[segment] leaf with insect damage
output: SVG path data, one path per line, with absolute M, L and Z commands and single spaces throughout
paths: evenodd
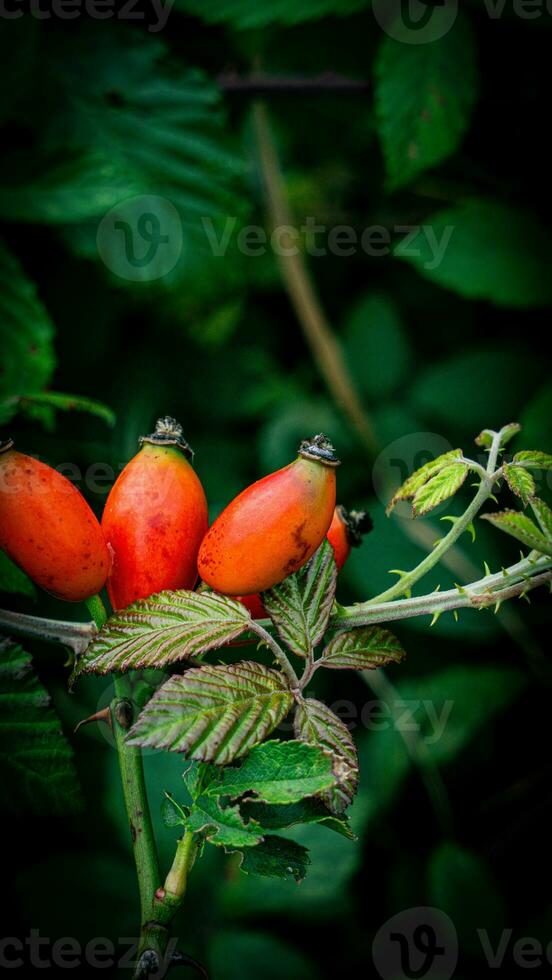
M 220 780 L 211 784 L 208 790 L 208 795 L 238 797 L 246 793 L 253 793 L 257 800 L 270 804 L 280 804 L 293 803 L 321 792 L 331 790 L 335 785 L 336 781 L 331 758 L 328 753 L 316 745 L 294 740 L 283 742 L 274 740 L 255 747 L 239 767 L 225 769 Z
M 333 769 L 336 779 L 335 786 L 321 794 L 323 800 L 331 811 L 336 814 L 342 813 L 352 800 L 358 785 L 359 768 L 357 752 L 352 738 L 348 730 L 338 717 L 323 703 L 314 699 L 305 699 L 298 705 L 294 721 L 295 734 L 299 739 L 318 746 L 329 753 L 333 761 Z

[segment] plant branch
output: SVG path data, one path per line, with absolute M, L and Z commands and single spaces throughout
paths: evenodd
M 301 253 L 295 248 L 282 248 L 277 258 L 284 286 L 320 372 L 337 406 L 349 420 L 353 428 L 370 453 L 374 453 L 377 443 L 373 428 L 349 373 L 341 348 L 327 319 Z M 253 110 L 261 170 L 264 183 L 271 224 L 283 232 L 286 227 L 295 226 L 285 190 L 283 178 L 266 108 L 262 103 L 256 103 Z
M 60 643 L 70 648 L 77 657 L 84 652 L 98 631 L 94 623 L 77 623 L 47 619 L 1 609 L 0 614 L 0 629 L 4 628 L 9 632 L 39 638 L 46 641 Z
M 151 929 L 155 897 L 161 878 L 157 851 L 146 788 L 141 749 L 126 744 L 126 735 L 134 720 L 134 706 L 132 700 L 132 687 L 129 677 L 114 673 L 113 678 L 115 696 L 110 705 L 112 724 L 120 771 L 124 798 L 135 862 L 140 900 L 141 939 L 138 954 L 139 960 L 135 976 L 144 975 L 143 954 L 152 949 L 153 959 L 161 961 L 166 944 L 163 930 Z M 109 618 L 100 596 L 94 596 L 87 600 L 87 605 L 99 630 Z
M 552 581 L 552 559 L 547 557 L 535 558 L 530 556 L 500 572 L 487 576 L 476 582 L 444 592 L 434 592 L 424 596 L 376 603 L 370 601 L 347 607 L 342 607 L 332 621 L 332 625 L 340 630 L 400 620 L 423 615 L 437 615 L 463 608 L 485 608 L 522 595 L 531 590 Z
M 492 494 L 494 483 L 502 473 L 501 469 L 495 471 L 496 456 L 492 449 L 489 458 L 489 464 L 493 463 L 492 468 L 488 467 L 486 472 L 482 477 L 477 493 L 465 511 L 452 526 L 450 530 L 414 569 L 400 577 L 395 584 L 366 603 L 372 605 L 390 601 L 410 591 L 413 585 L 436 565 L 471 524 L 481 507 Z M 493 443 L 498 442 L 495 453 L 498 453 L 500 433 L 496 433 Z
M 268 631 L 262 626 L 260 621 L 254 620 L 248 626 L 248 630 L 254 633 L 267 645 L 274 655 L 282 670 L 285 674 L 290 683 L 291 689 L 298 690 L 300 687 L 299 679 L 292 665 L 284 651 Z
M 332 72 L 325 72 L 309 77 L 297 75 L 272 75 L 261 72 L 252 72 L 246 75 L 240 75 L 235 72 L 227 72 L 219 75 L 217 79 L 218 86 L 224 91 L 230 93 L 243 93 L 251 95 L 276 94 L 283 93 L 288 94 L 303 93 L 307 94 L 330 93 L 335 92 L 339 94 L 350 93 L 362 93 L 370 90 L 371 86 L 369 80 L 359 79 L 354 79 Z

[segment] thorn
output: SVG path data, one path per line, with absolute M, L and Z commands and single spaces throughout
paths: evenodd
M 494 610 L 495 616 L 499 611 L 500 609 L 502 604 L 502 600 L 497 600 L 497 602 L 495 604 Z
M 434 611 L 433 616 L 430 625 L 430 627 L 434 626 L 442 613 L 442 610 L 439 610 L 435 612 Z
M 456 622 L 458 622 L 459 617 L 458 616 L 458 611 L 455 609 L 451 611 L 453 611 L 453 615 Z
M 432 547 L 432 548 L 436 548 L 440 543 L 442 540 L 442 538 L 438 538 L 433 542 Z
M 488 564 L 485 560 L 484 562 L 484 568 L 486 576 L 490 576 L 491 574 L 491 572 Z
M 466 589 L 458 583 L 454 583 L 456 589 L 459 593 L 461 595 L 465 595 L 466 593 Z
M 101 710 L 80 721 L 75 727 L 72 734 L 76 734 L 80 728 L 88 724 L 96 721 L 100 722 L 101 721 L 106 722 L 110 728 L 112 727 L 111 712 L 109 706 Z
M 440 582 L 433 591 L 436 593 L 440 591 L 441 586 Z

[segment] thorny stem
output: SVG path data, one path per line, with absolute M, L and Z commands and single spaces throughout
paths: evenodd
M 332 622 L 333 626 L 341 630 L 416 617 L 422 615 L 436 615 L 462 608 L 482 609 L 492 605 L 499 606 L 501 602 L 521 595 L 552 580 L 552 558 L 530 556 L 500 572 L 486 576 L 478 581 L 443 592 L 435 592 L 422 596 L 375 604 L 370 601 L 347 607 L 341 607 Z
M 263 627 L 259 621 L 253 620 L 248 626 L 248 630 L 255 633 L 269 648 L 274 655 L 282 670 L 285 674 L 290 683 L 291 688 L 295 690 L 299 689 L 300 685 L 299 679 L 292 665 L 284 651 L 267 630 Z
M 409 592 L 413 585 L 436 565 L 441 560 L 443 556 L 467 529 L 487 499 L 492 496 L 494 484 L 501 474 L 501 469 L 495 470 L 496 463 L 501 442 L 502 430 L 493 434 L 493 440 L 486 469 L 483 473 L 480 466 L 475 467 L 481 476 L 481 480 L 477 493 L 465 511 L 453 525 L 450 530 L 435 547 L 418 565 L 408 573 L 400 576 L 399 580 L 392 586 L 378 595 L 367 601 L 364 605 L 372 605 L 390 601 Z M 470 466 L 472 461 L 466 461 Z
M 150 928 L 153 918 L 155 894 L 161 879 L 157 851 L 146 788 L 141 749 L 126 744 L 125 737 L 133 722 L 134 710 L 130 680 L 127 676 L 113 674 L 115 696 L 110 705 L 112 724 L 117 752 L 125 804 L 133 848 L 140 897 L 141 933 L 139 956 L 149 947 L 161 959 L 166 945 L 164 933 Z M 87 600 L 87 606 L 99 630 L 107 620 L 107 613 L 100 597 L 94 596 Z
M 5 627 L 7 631 L 30 636 L 35 636 L 43 640 L 62 644 L 70 648 L 77 657 L 84 652 L 97 632 L 96 624 L 92 623 L 77 623 L 47 619 L 6 610 L 0 610 L 0 628 Z

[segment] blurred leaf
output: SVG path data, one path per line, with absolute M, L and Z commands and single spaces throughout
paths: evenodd
M 376 401 L 390 394 L 402 384 L 407 374 L 411 358 L 410 348 L 397 306 L 391 298 L 383 294 L 370 294 L 361 299 L 349 314 L 341 339 L 350 370 L 360 390 L 370 399 Z
M 306 742 L 319 746 L 329 754 L 333 761 L 333 769 L 336 780 L 335 786 L 320 795 L 333 814 L 341 814 L 351 802 L 357 789 L 359 768 L 356 748 L 353 740 L 347 728 L 328 706 L 318 700 L 307 698 L 298 703 L 294 721 L 294 729 L 297 737 Z
M 512 492 L 522 499 L 523 503 L 527 504 L 536 491 L 535 481 L 529 472 L 522 467 L 510 464 L 504 464 L 503 471 L 506 481 Z
M 24 572 L 15 565 L 3 551 L 0 551 L 0 592 L 2 592 L 25 595 L 35 599 L 36 596 L 36 590 L 33 583 Z
M 532 396 L 531 400 L 524 410 L 521 417 L 522 427 L 522 437 L 525 445 L 550 445 L 552 441 L 552 387 L 547 383 L 542 389 Z
M 516 510 L 505 510 L 501 512 L 481 514 L 481 519 L 486 520 L 494 526 L 518 540 L 527 547 L 552 556 L 552 541 L 548 540 L 528 515 Z
M 455 665 L 411 681 L 401 682 L 396 686 L 402 699 L 409 703 L 419 725 L 426 752 L 436 764 L 444 764 L 452 761 L 486 723 L 509 706 L 523 690 L 527 682 L 520 671 L 507 666 L 473 665 Z
M 233 929 L 226 932 L 217 932 L 209 942 L 209 959 L 211 980 L 245 980 L 246 975 L 251 978 L 261 977 L 265 980 L 300 980 L 317 980 L 318 974 L 314 966 L 306 956 L 287 943 L 268 933 L 258 932 L 247 932 Z
M 475 43 L 469 24 L 464 17 L 459 17 L 454 26 L 443 36 L 431 43 L 409 44 L 388 36 L 382 39 L 375 65 L 375 98 L 379 133 L 384 153 L 389 188 L 396 188 L 409 183 L 421 172 L 438 164 L 456 151 L 468 126 L 478 87 Z M 432 12 L 434 18 L 449 16 L 448 10 Z
M 0 242 L 0 345 L 2 352 L 2 369 L 0 373 L 0 424 L 9 421 L 17 411 L 17 401 L 19 397 L 49 384 L 55 365 L 55 357 L 53 347 L 54 327 L 47 311 L 38 297 L 35 286 L 26 275 L 15 256 Z
M 183 590 L 161 592 L 146 599 L 140 600 L 123 610 L 114 613 L 77 663 L 73 677 L 89 672 L 102 674 L 148 667 L 158 668 L 177 661 L 193 658 L 206 651 L 224 645 L 240 635 L 250 621 L 249 613 L 241 603 L 211 592 L 197 593 Z
M 71 746 L 64 736 L 58 719 L 50 703 L 49 695 L 33 672 L 31 657 L 18 645 L 8 640 L 0 640 L 0 693 L 3 709 L 0 731 L 2 738 L 2 748 L 0 753 L 4 806 L 10 813 L 19 814 L 30 812 L 39 816 L 73 814 L 81 809 L 80 791 Z
M 487 299 L 499 305 L 523 308 L 546 306 L 552 301 L 552 289 L 546 256 L 550 254 L 552 239 L 548 229 L 527 211 L 490 199 L 472 198 L 455 207 L 436 213 L 422 226 L 405 249 L 403 241 L 395 249 L 395 255 L 411 263 L 426 278 L 469 299 Z M 441 243 L 441 258 L 437 257 L 435 242 Z M 427 236 L 426 229 L 431 228 L 431 235 Z
M 110 426 L 114 426 L 116 419 L 115 413 L 109 407 L 98 401 L 82 396 L 65 394 L 58 392 L 47 391 L 39 393 L 27 393 L 19 400 L 18 409 L 27 413 L 36 406 L 50 408 L 55 410 L 84 412 L 99 418 Z
M 211 844 L 219 846 L 226 846 L 230 848 L 253 847 L 263 841 L 263 830 L 255 820 L 244 822 L 238 806 L 223 806 L 219 799 L 204 795 L 199 797 L 192 807 L 186 826 L 194 832 L 203 834 Z
M 462 485 L 468 473 L 468 466 L 464 463 L 456 462 L 446 466 L 433 476 L 416 491 L 412 501 L 413 513 L 416 517 L 424 515 L 455 494 Z
M 294 24 L 332 14 L 345 15 L 367 6 L 368 0 L 303 0 L 300 6 L 289 0 L 273 0 L 269 3 L 259 4 L 252 0 L 176 0 L 176 8 L 200 17 L 209 23 L 229 23 L 240 29 L 257 28 L 276 23 Z
M 450 916 L 459 934 L 461 946 L 475 956 L 481 957 L 481 942 L 480 931 L 484 929 L 489 933 L 489 939 L 494 949 L 503 931 L 506 915 L 503 900 L 484 859 L 470 850 L 452 842 L 445 842 L 437 847 L 431 855 L 428 868 L 429 895 L 431 904 Z
M 377 721 L 372 732 L 358 740 L 360 763 L 360 782 L 359 791 L 352 807 L 352 827 L 358 833 L 381 816 L 396 801 L 411 767 L 411 759 L 400 733 L 384 719 Z
M 378 626 L 353 629 L 349 631 L 340 633 L 331 640 L 325 648 L 319 661 L 323 667 L 333 669 L 352 669 L 356 670 L 373 669 L 391 663 L 399 663 L 404 659 L 405 653 L 398 639 L 388 630 Z
M 278 585 L 262 593 L 262 602 L 279 635 L 290 649 L 298 656 L 307 657 L 322 638 L 327 628 L 334 600 L 337 577 L 337 568 L 334 558 L 333 549 L 326 538 L 309 561 L 298 571 L 286 578 Z
M 350 840 L 356 839 L 346 818 L 340 818 L 333 815 L 320 799 L 310 797 L 303 799 L 296 803 L 277 805 L 244 801 L 241 805 L 242 812 L 260 823 L 265 830 L 278 830 L 309 823 L 319 824 L 338 833 Z
M 504 349 L 476 347 L 460 350 L 445 360 L 434 362 L 418 373 L 412 389 L 412 401 L 415 408 L 424 417 L 429 418 L 457 432 L 460 424 L 462 432 L 475 432 L 485 423 L 491 423 L 498 429 L 504 420 L 517 411 L 534 389 L 543 367 L 532 355 L 525 351 L 514 348 Z
M 207 791 L 209 795 L 239 797 L 246 793 L 254 793 L 258 800 L 266 803 L 279 804 L 293 803 L 330 789 L 336 782 L 331 757 L 317 746 L 295 741 L 271 741 L 253 748 L 239 768 L 228 768 L 224 770 L 220 781 L 212 784 Z
M 223 765 L 245 754 L 274 730 L 292 707 L 293 698 L 281 673 L 252 662 L 244 662 L 236 664 L 217 666 L 207 665 L 189 670 L 185 675 L 171 677 L 150 700 L 130 731 L 127 740 L 129 744 L 159 748 L 185 753 L 187 757 Z
M 241 871 L 248 875 L 276 878 L 292 878 L 297 882 L 301 881 L 306 875 L 310 861 L 307 849 L 294 841 L 274 835 L 267 835 L 263 842 L 252 848 L 243 851 L 243 859 L 240 865 Z

